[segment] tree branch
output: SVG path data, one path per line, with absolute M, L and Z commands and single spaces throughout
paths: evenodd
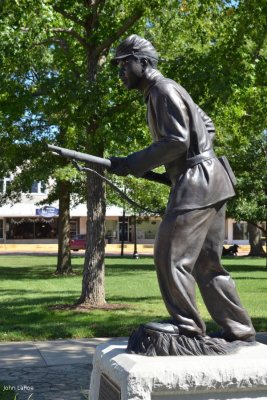
M 104 52 L 108 51 L 113 42 L 121 37 L 122 34 L 124 33 L 131 27 L 141 18 L 143 14 L 143 10 L 138 10 L 138 11 L 127 19 L 125 21 L 121 27 L 112 35 L 101 43 L 96 49 L 94 53 L 98 56 L 101 52 L 106 51 Z
M 68 34 L 78 40 L 81 45 L 86 48 L 88 47 L 86 40 L 75 31 L 74 29 L 70 28 L 54 28 L 50 30 L 54 32 L 64 33 Z
M 59 7 L 56 6 L 56 5 L 52 7 L 55 11 L 59 13 L 67 19 L 68 19 L 83 27 L 84 27 L 84 25 L 83 21 L 78 18 L 72 14 Z
M 90 11 L 90 12 L 86 18 L 84 24 L 87 33 L 87 37 L 90 37 L 97 25 L 99 13 L 100 13 L 100 9 L 104 6 L 106 0 L 85 0 L 86 7 L 91 10 Z

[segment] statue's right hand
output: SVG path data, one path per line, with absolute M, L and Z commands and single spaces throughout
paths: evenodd
M 110 157 L 109 160 L 111 161 L 111 165 L 108 170 L 110 172 L 120 176 L 125 176 L 129 174 L 130 172 L 126 157 Z

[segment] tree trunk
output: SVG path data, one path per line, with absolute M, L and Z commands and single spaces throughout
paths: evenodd
M 105 189 L 104 182 L 98 177 L 92 173 L 88 173 L 87 180 L 87 208 L 88 212 L 87 227 L 87 241 L 85 257 L 81 296 L 77 303 L 94 306 L 100 306 L 105 304 L 104 269 L 105 241 L 105 213 L 106 209 L 105 202 Z M 89 166 L 101 174 L 103 174 L 103 168 L 94 164 Z
M 248 223 L 248 230 L 250 247 L 250 251 L 249 256 L 265 256 L 266 253 L 265 252 L 262 246 L 261 239 L 261 231 L 258 227 L 251 223 Z
M 58 252 L 57 265 L 56 274 L 68 274 L 72 272 L 71 260 L 70 239 L 70 191 L 70 183 L 66 181 L 58 181 L 59 199 L 59 216 L 58 239 Z

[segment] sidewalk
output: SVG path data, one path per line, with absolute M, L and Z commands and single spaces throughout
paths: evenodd
M 57 255 L 58 248 L 58 244 L 6 244 L 0 243 L 0 255 L 21 255 L 25 254 L 40 255 Z M 137 251 L 139 255 L 144 256 L 149 256 L 153 255 L 154 249 L 154 244 L 145 244 L 137 243 Z M 117 255 L 121 255 L 121 244 L 107 244 L 105 247 L 105 252 L 106 256 Z M 130 256 L 134 254 L 134 244 L 130 243 L 124 243 L 124 255 Z M 250 249 L 250 245 L 241 245 L 238 250 L 238 256 L 243 256 L 248 255 Z M 84 255 L 85 251 L 83 249 L 78 251 L 72 251 L 72 255 L 75 256 L 79 255 L 80 256 Z
M 39 342 L 40 341 L 18 342 L 0 342 L 0 381 L 4 386 L 5 389 L 11 388 L 16 391 L 18 395 L 17 400 L 83 400 L 88 399 L 88 392 L 94 352 L 97 345 L 110 341 L 112 339 L 104 338 L 96 338 L 94 339 L 62 340 Z M 125 340 L 120 337 L 112 340 Z M 2 399 L 0 391 L 0 400 Z
M 13 388 L 18 394 L 17 400 L 83 400 L 88 399 L 88 394 L 89 384 L 92 367 L 93 354 L 97 345 L 113 340 L 127 340 L 127 338 L 91 338 L 93 339 L 62 340 L 39 342 L 0 342 L 0 382 L 5 385 L 5 390 L 9 387 Z M 257 341 L 267 345 L 267 333 L 257 333 Z
M 58 249 L 58 244 L 6 244 L 0 243 L 0 254 L 4 254 L 8 255 L 15 254 L 36 254 L 57 255 Z M 139 254 L 146 255 L 153 255 L 154 245 L 152 244 L 137 244 L 137 250 Z M 121 244 L 107 244 L 105 247 L 105 251 L 106 255 L 120 255 L 121 251 Z M 134 244 L 126 243 L 124 246 L 124 255 L 133 255 L 134 251 Z M 78 251 L 72 251 L 72 255 L 84 255 L 85 251 L 83 249 Z

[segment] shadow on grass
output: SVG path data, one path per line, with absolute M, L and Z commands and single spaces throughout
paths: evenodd
M 46 265 L 33 265 L 35 266 L 24 267 L 20 266 L 16 267 L 0 267 L 0 279 L 16 280 L 27 279 L 27 280 L 32 279 L 34 280 L 39 279 L 51 278 L 52 277 L 55 270 L 55 268 L 49 267 Z
M 167 314 L 157 315 L 152 315 L 148 311 L 144 311 L 140 305 L 145 304 L 154 303 L 161 300 L 160 296 L 143 296 L 138 298 L 134 298 L 121 296 L 110 296 L 106 299 L 108 303 L 119 303 L 129 307 L 121 310 L 104 310 L 96 309 L 86 312 L 71 310 L 61 310 L 57 311 L 51 310 L 51 306 L 58 304 L 67 304 L 72 305 L 77 299 L 76 295 L 71 296 L 67 295 L 59 296 L 57 292 L 48 292 L 49 296 L 33 299 L 14 298 L 11 302 L 3 305 L 0 309 L 0 337 L 5 341 L 5 336 L 8 332 L 8 340 L 49 339 L 89 337 L 99 337 L 128 336 L 139 324 L 155 320 L 165 320 L 169 318 Z M 253 322 L 257 327 L 257 331 L 267 331 L 267 318 L 253 318 Z M 213 321 L 207 320 L 207 332 L 215 331 L 218 329 L 216 325 Z M 22 290 L 15 294 L 22 296 L 28 290 Z
M 9 339 L 13 337 L 17 340 L 24 340 L 28 338 L 33 339 L 52 339 L 67 338 L 90 337 L 101 337 L 124 336 L 128 336 L 134 328 L 140 324 L 151 320 L 149 313 L 142 313 L 142 315 L 134 315 L 126 312 L 128 310 L 121 310 L 105 311 L 96 309 L 88 312 L 64 311 L 58 311 L 49 313 L 41 313 L 37 311 L 32 311 L 25 314 L 18 311 L 9 316 L 9 318 L 5 317 L 0 326 L 0 337 L 4 338 L 7 331 Z M 82 334 L 77 334 L 77 332 L 82 332 Z M 162 320 L 165 317 L 161 316 Z
M 267 271 L 264 267 L 257 264 L 253 264 L 253 262 L 250 263 L 252 264 L 246 265 L 240 265 L 235 263 L 231 264 L 228 264 L 222 263 L 225 269 L 230 272 L 243 272 L 241 273 L 248 272 L 259 272 L 259 271 L 267 273 Z
M 32 306 L 47 306 L 41 310 L 44 312 L 49 311 L 49 307 L 54 305 L 69 304 L 70 306 L 76 304 L 80 294 L 77 290 L 68 290 L 67 293 L 54 291 L 42 292 L 42 297 L 30 298 L 23 298 L 24 295 L 36 294 L 36 292 L 31 290 L 15 290 L 9 289 L 1 291 L 1 294 L 13 297 L 12 301 L 8 298 L 0 307 L 0 315 L 4 316 L 3 315 L 7 313 L 14 314 L 18 309 L 18 314 L 24 309 L 32 310 Z M 140 303 L 161 300 L 160 294 L 156 295 L 137 297 L 133 294 L 132 296 L 122 296 L 124 295 L 116 296 L 107 296 L 105 300 L 109 303 L 120 303 L 124 304 L 131 303 Z M 48 296 L 43 296 L 45 294 Z
M 59 275 L 55 274 L 56 267 L 52 266 L 42 265 L 35 265 L 27 267 L 0 267 L 0 281 L 5 279 L 10 280 L 27 280 L 50 279 L 64 279 L 73 278 L 73 275 L 82 276 L 82 269 L 78 267 L 74 266 L 73 270 L 73 274 L 67 275 Z
M 42 265 L 38 265 L 26 266 L 17 266 L 19 267 L 11 266 L 0 266 L 0 280 L 26 280 L 51 279 L 66 279 L 73 278 L 74 275 L 78 276 L 82 276 L 83 272 L 83 267 L 78 265 L 73 265 L 73 274 L 67 275 L 56 275 L 55 272 L 56 269 L 55 266 Z M 118 264 L 106 265 L 105 270 L 106 275 L 113 276 L 122 276 L 122 274 L 133 275 L 141 271 L 155 271 L 154 265 L 150 265 L 145 263 L 140 265 L 132 264 Z
M 29 322 L 42 320 L 55 311 L 50 308 L 54 306 L 68 305 L 71 306 L 75 305 L 80 295 L 79 290 L 71 290 L 69 289 L 65 292 L 52 291 L 42 292 L 40 297 L 28 298 L 25 296 L 32 296 L 37 294 L 34 290 L 20 289 L 6 289 L 1 291 L 2 296 L 8 296 L 7 300 L 2 302 L 0 309 L 1 321 L 3 322 L 9 320 Z M 161 299 L 160 295 L 156 295 L 137 297 L 133 294 L 132 296 L 106 296 L 107 303 L 118 303 L 124 305 L 128 308 L 135 308 L 140 303 L 150 303 Z M 69 310 L 66 312 L 74 312 L 69 316 L 73 316 L 80 311 Z M 110 310 L 104 310 L 105 312 Z
M 111 276 L 115 277 L 116 276 L 120 276 L 118 277 L 125 275 L 129 276 L 130 275 L 135 275 L 141 272 L 154 272 L 156 271 L 154 266 L 152 265 L 146 265 L 148 264 L 140 266 L 136 266 L 124 265 L 126 266 L 116 265 L 108 266 L 105 268 L 105 272 L 106 276 Z
M 157 296 L 149 296 L 138 298 L 133 297 L 113 296 L 107 297 L 107 303 L 119 303 L 126 306 L 120 310 L 103 310 L 95 309 L 88 312 L 71 310 L 62 310 L 56 311 L 51 309 L 52 306 L 65 304 L 72 305 L 76 302 L 80 294 L 77 290 L 69 290 L 66 292 L 48 291 L 40 293 L 42 297 L 30 298 L 23 297 L 36 295 L 35 290 L 25 289 L 6 289 L 1 292 L 3 296 L 9 296 L 8 301 L 2 303 L 0 310 L 0 334 L 1 340 L 5 340 L 6 336 L 10 340 L 47 339 L 69 338 L 103 336 L 126 336 L 130 334 L 134 327 L 143 322 L 151 320 L 151 314 L 141 311 L 142 315 L 137 315 L 135 310 L 139 309 L 138 304 L 145 303 L 152 303 L 160 298 Z M 77 332 L 83 332 L 81 336 L 77 336 Z
M 267 275 L 266 277 L 259 277 L 243 276 L 245 277 L 240 276 L 236 276 L 232 279 L 237 280 L 248 280 L 246 281 L 253 280 L 251 281 L 256 280 L 265 280 L 267 279 Z
M 9 259 L 7 256 L 4 263 L 2 262 L 3 267 L 0 264 L 0 279 L 21 280 L 25 279 L 29 280 L 30 279 L 34 280 L 51 278 L 56 279 L 62 278 L 62 275 L 55 275 L 56 268 L 55 264 L 48 264 L 42 263 L 40 266 L 41 257 L 34 259 L 33 255 L 30 260 L 31 265 L 27 265 L 28 258 L 23 260 L 18 256 L 11 256 L 12 262 L 8 263 Z M 155 267 L 153 261 L 153 257 L 148 257 L 147 256 L 136 260 L 131 257 L 106 257 L 105 262 L 106 266 L 105 268 L 107 276 L 128 275 L 133 275 L 139 272 L 146 272 L 155 271 Z M 258 260 L 260 259 L 235 257 L 234 259 L 225 258 L 221 260 L 226 270 L 230 272 L 256 272 L 261 271 L 267 272 L 267 270 L 264 265 L 264 261 Z M 83 265 L 73 263 L 73 270 L 75 275 L 82 275 L 83 271 Z M 63 278 L 66 279 L 70 278 L 74 275 L 67 275 Z
M 258 259 L 254 260 L 249 258 L 245 263 L 239 258 L 236 262 L 232 262 L 226 263 L 222 259 L 223 266 L 230 274 L 233 277 L 234 281 L 256 281 L 267 280 L 267 270 L 265 269 L 264 262 L 260 261 L 260 264 Z
M 140 315 L 135 315 L 122 311 L 117 310 L 113 311 L 107 311 L 95 310 L 88 313 L 79 313 L 71 311 L 58 311 L 56 317 L 41 315 L 37 313 L 32 313 L 24 319 L 20 316 L 18 321 L 16 321 L 17 314 L 0 326 L 0 337 L 4 337 L 4 333 L 7 332 L 18 340 L 30 338 L 33 339 L 55 339 L 87 337 L 101 337 L 128 336 L 136 328 L 141 324 L 147 322 L 165 320 L 170 318 L 165 314 L 153 316 L 149 313 L 140 312 Z M 259 332 L 267 331 L 267 318 L 254 318 L 253 322 Z M 207 323 L 207 332 L 217 331 L 218 328 L 214 321 L 209 320 Z
M 253 318 L 252 316 L 251 320 L 252 318 L 252 324 L 256 327 L 257 327 L 256 331 L 259 332 L 267 332 L 267 318 Z
M 38 297 L 38 296 L 34 290 L 21 289 L 3 289 L 5 290 L 1 290 L 1 296 L 8 296 L 12 297 L 12 302 L 9 297 L 9 299 L 7 299 L 8 305 L 12 306 L 11 307 L 15 304 L 20 304 L 24 302 L 28 302 L 30 304 L 32 300 L 39 304 L 40 303 L 46 303 L 50 301 L 51 298 L 53 302 L 53 297 L 50 296 L 56 295 L 55 299 L 69 298 L 71 297 L 71 293 L 75 294 L 78 298 L 79 292 L 78 294 L 77 290 L 72 290 L 68 289 L 64 292 L 54 291 L 42 291 L 41 296 L 42 297 Z M 25 295 L 29 296 L 34 295 L 35 299 L 22 298 Z M 43 297 L 43 295 L 47 295 L 50 297 Z
M 130 302 L 139 303 L 148 302 L 161 301 L 161 302 L 164 300 L 162 300 L 160 295 L 146 296 L 136 298 L 134 295 L 132 297 L 128 296 L 130 297 L 121 296 L 121 295 L 119 296 L 109 296 L 107 300 L 108 301 L 118 303 L 116 302 L 123 303 L 132 303 Z

